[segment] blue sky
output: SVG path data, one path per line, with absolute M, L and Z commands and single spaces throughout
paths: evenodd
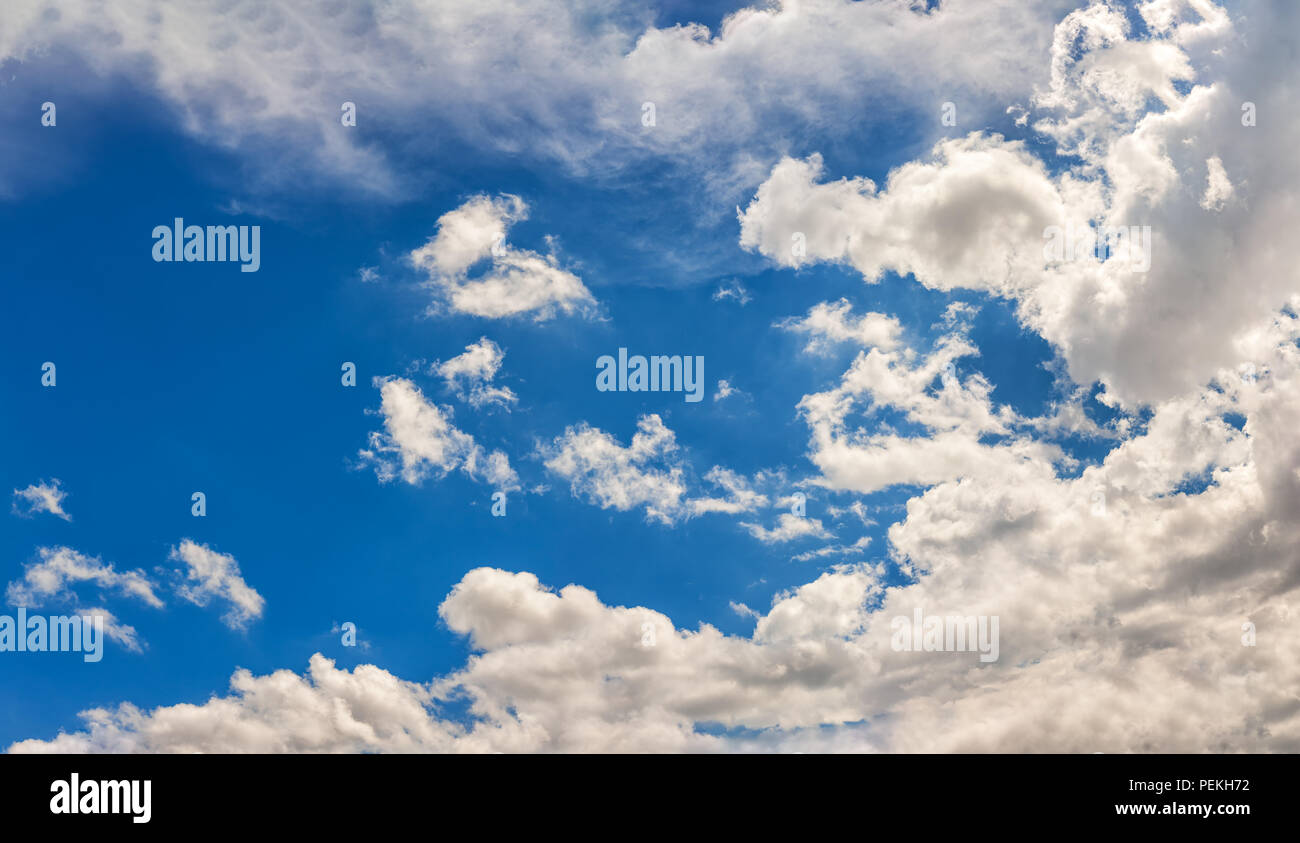
M 1286 416 L 1236 389 L 1205 398 L 1242 361 L 1222 350 L 1277 318 L 1289 295 L 1282 281 L 1261 287 L 1250 312 L 1198 298 L 1195 320 L 1153 263 L 1153 279 L 1115 280 L 1115 263 L 1075 269 L 1018 264 L 1056 201 L 1061 222 L 1127 213 L 1126 222 L 1153 225 L 1167 254 L 1233 226 L 1210 216 L 1264 186 L 1242 172 L 1240 147 L 1205 127 L 1173 168 L 1187 182 L 1164 195 L 1125 191 L 1148 175 L 1119 170 L 1103 151 L 1145 138 L 1136 127 L 1143 114 L 1179 114 L 1179 126 L 1200 119 L 1194 85 L 1240 88 L 1247 73 L 1158 22 L 1154 31 L 1134 8 L 1113 12 L 1134 23 L 1127 43 L 1185 50 L 1199 77 L 1171 70 L 1177 93 L 1156 85 L 1132 108 L 1087 78 L 1055 81 L 1049 75 L 1053 38 L 1071 44 L 1069 3 L 1031 12 L 1008 7 L 1028 41 L 1008 24 L 967 32 L 973 47 L 947 59 L 933 44 L 960 43 L 970 20 L 998 17 L 955 3 L 939 11 L 880 8 L 861 12 L 852 3 L 787 8 L 785 25 L 808 27 L 789 56 L 771 47 L 772 81 L 718 44 L 732 84 L 680 81 L 683 99 L 657 103 L 662 128 L 640 125 L 639 87 L 532 76 L 521 93 L 496 75 L 510 48 L 461 58 L 486 63 L 481 90 L 449 76 L 439 93 L 404 91 L 403 84 L 439 83 L 396 56 L 371 77 L 335 76 L 327 49 L 297 100 L 246 73 L 265 17 L 229 15 L 230 39 L 195 39 L 190 49 L 240 52 L 216 78 L 196 61 L 140 47 L 132 28 L 144 22 L 93 22 L 74 4 L 41 18 L 40 9 L 61 4 L 18 4 L 25 49 L 0 39 L 2 145 L 16 153 L 0 168 L 5 307 L 0 308 L 0 487 L 16 493 L 0 534 L 5 583 L 20 583 L 47 549 L 64 547 L 152 582 L 161 608 L 89 578 L 71 579 L 40 610 L 104 607 L 137 634 L 139 651 L 110 640 L 102 663 L 67 654 L 5 654 L 0 744 L 86 734 L 81 711 L 126 703 L 148 710 L 224 697 L 235 669 L 301 676 L 313 654 L 417 684 L 448 677 L 480 707 L 469 714 L 462 695 L 427 704 L 437 729 L 546 723 L 549 737 L 505 749 L 1138 747 L 1121 723 L 1033 744 L 989 726 L 976 685 L 988 695 L 1038 683 L 1113 707 L 1121 675 L 1162 650 L 1135 642 L 1202 635 L 1187 566 L 1226 552 L 1206 536 L 1204 546 L 1167 551 L 1170 540 L 1152 525 L 1205 521 L 1271 523 L 1272 499 L 1243 486 L 1271 443 L 1267 425 Z M 588 620 L 530 622 L 533 592 L 471 582 L 477 568 L 532 573 L 543 595 L 576 583 L 606 607 L 646 607 L 669 618 L 682 644 L 774 659 L 759 679 L 720 679 L 731 667 L 704 677 L 760 693 L 773 676 L 793 676 L 771 704 L 627 702 L 630 719 L 646 718 L 643 733 L 621 723 L 617 706 L 593 716 L 608 738 L 564 738 L 551 689 L 529 698 L 526 668 L 507 669 L 508 692 L 473 671 L 484 654 L 541 663 L 558 631 L 570 642 L 555 656 L 586 664 Z M 587 303 L 493 318 L 454 303 L 456 290 L 505 265 L 481 251 L 465 270 L 419 267 L 411 258 L 482 200 L 526 205 L 526 218 L 504 224 L 517 259 L 580 280 Z M 418 445 L 386 425 L 381 384 L 408 384 L 481 450 L 503 452 L 520 487 L 509 489 L 505 518 L 489 513 L 501 485 L 456 465 L 424 461 L 422 477 L 386 479 L 363 453 L 387 430 L 388 459 L 418 459 Z M 682 486 L 668 518 L 641 502 L 623 506 L 550 465 L 568 431 L 600 430 L 626 448 L 644 418 L 658 416 L 677 450 L 655 454 L 638 469 Z M 934 670 L 888 651 L 887 611 L 1002 612 L 1005 656 L 974 679 L 950 657 Z M 546 43 L 582 76 L 611 30 L 631 79 L 654 34 L 696 50 L 675 24 L 699 22 L 723 40 L 721 20 L 741 6 L 578 13 Z M 152 228 L 182 216 L 190 225 L 260 225 L 261 265 L 154 262 Z M 698 404 L 675 394 L 595 390 L 596 360 L 617 353 L 701 355 L 706 395 Z M 173 556 L 185 539 L 235 560 L 264 607 L 244 624 L 219 589 L 197 604 Z M 875 374 L 826 422 L 842 449 L 821 449 L 807 395 L 828 394 L 859 361 L 918 372 L 953 343 L 955 381 Z M 1287 594 L 1263 586 L 1277 562 L 1249 563 L 1216 602 L 1234 647 L 1237 618 L 1284 615 Z M 505 355 L 480 385 L 510 389 L 515 401 L 477 405 L 433 369 L 487 337 Z M 796 325 L 820 306 L 846 300 L 853 320 L 870 313 L 894 325 L 892 339 L 874 344 Z M 896 15 L 911 34 L 854 47 L 834 16 Z M 376 25 L 368 4 L 347 5 L 370 25 L 351 28 L 323 13 L 306 25 L 369 56 Z M 728 498 L 705 475 L 723 468 L 763 499 L 732 512 L 690 512 L 691 501 Z M 1056 523 L 1100 487 L 1129 521 Z M 801 492 L 821 529 L 788 539 L 766 536 Z M 81 748 L 186 749 L 136 725 Z M 67 516 L 23 509 L 19 490 L 58 480 Z M 123 27 L 121 49 L 81 48 L 78 27 Z M 822 168 L 787 196 L 781 164 L 821 156 Z M 1067 117 L 1112 108 L 1081 153 Z M 953 706 L 961 723 L 940 728 L 903 690 Z M 1282 375 L 1287 341 L 1251 346 L 1259 368 Z M 1120 618 L 1133 640 L 1073 630 L 1080 619 Z M 1236 201 L 1206 189 L 1206 159 L 1224 162 Z M 1143 666 L 1175 707 L 1185 696 L 1164 662 Z M 786 214 L 809 232 L 809 253 L 790 265 Z M 930 63 L 935 77 L 918 81 L 889 69 L 897 56 Z M 612 485 L 641 479 L 599 456 L 591 475 Z M 801 641 L 831 655 L 817 668 L 781 649 Z M 1057 672 L 1095 657 L 1107 670 L 1070 681 Z M 1206 655 L 1225 676 L 1273 670 Z M 933 166 L 935 205 L 906 175 Z M 840 54 L 861 53 L 863 81 L 841 75 Z M 340 126 L 335 102 L 358 102 L 358 126 Z M 387 750 L 384 741 L 277 747 Z M 657 744 L 649 724 L 663 715 L 677 738 Z M 57 126 L 40 125 L 41 102 L 57 102 Z M 361 646 L 343 646 L 342 622 L 357 624 Z M 57 364 L 57 386 L 41 386 L 42 363 Z M 565 667 L 588 689 L 610 680 Z M 948 127 L 938 117 L 949 96 L 960 120 Z M 356 363 L 357 385 L 340 384 L 340 365 Z M 1050 709 L 1005 714 L 1050 724 Z M 191 515 L 191 493 L 206 494 L 204 517 Z M 861 666 L 850 670 L 831 656 L 844 648 Z

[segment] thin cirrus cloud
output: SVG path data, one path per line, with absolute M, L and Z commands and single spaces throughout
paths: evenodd
M 0 58 L 24 60 L 65 49 L 105 76 L 123 75 L 173 108 L 184 130 L 215 145 L 243 150 L 264 165 L 263 187 L 292 188 L 297 174 L 329 172 L 336 182 L 376 197 L 404 197 L 412 193 L 409 171 L 435 167 L 447 144 L 472 146 L 502 158 L 519 156 L 585 173 L 653 155 L 705 170 L 709 190 L 735 190 L 752 170 L 753 153 L 774 154 L 811 130 L 835 131 L 824 116 L 881 101 L 889 108 L 915 108 L 939 98 L 960 98 L 971 119 L 992 113 L 998 101 L 1028 98 L 1032 83 L 1049 78 L 1034 52 L 1049 45 L 1052 24 L 1071 3 L 1057 0 L 1027 7 L 1011 0 L 957 0 L 929 10 L 902 3 L 846 3 L 828 0 L 737 8 L 714 32 L 698 24 L 647 26 L 640 4 L 542 2 L 526 16 L 510 3 L 341 3 L 309 15 L 283 4 L 244 0 L 218 6 L 142 0 L 129 13 L 106 11 L 94 0 L 65 0 L 52 16 L 40 0 L 7 3 Z M 338 131 L 341 90 L 357 104 L 359 123 L 382 118 L 391 131 L 428 149 L 427 159 L 399 160 L 383 148 Z M 641 106 L 649 100 L 658 106 L 655 131 L 643 131 Z M 307 159 L 286 150 L 311 150 Z M 524 131 L 537 142 L 520 144 Z

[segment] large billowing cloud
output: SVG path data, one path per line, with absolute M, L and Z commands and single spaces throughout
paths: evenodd
M 1300 166 L 1284 147 L 1300 128 L 1300 117 L 1283 100 L 1292 83 L 1261 79 L 1259 67 L 1292 67 L 1277 30 L 1293 31 L 1293 10 L 1253 9 L 1248 33 L 1237 34 L 1220 9 L 1209 3 L 1156 2 L 1140 6 L 1148 33 L 1137 39 L 1125 14 L 1101 3 L 1071 14 L 1060 24 L 1052 51 L 1051 83 L 1039 90 L 1036 129 L 1055 140 L 1067 166 L 1054 174 L 1023 143 L 979 133 L 938 143 L 930 159 L 910 162 L 892 171 L 882 189 L 866 178 L 827 179 L 820 156 L 778 162 L 741 216 L 741 243 L 786 267 L 827 260 L 849 264 L 871 282 L 890 270 L 937 289 L 972 288 L 1016 300 L 1022 321 L 1058 348 L 1077 383 L 1105 382 L 1111 399 L 1128 406 L 1165 400 L 1206 383 L 1217 369 L 1246 363 L 1250 333 L 1285 305 L 1296 286 L 1295 263 L 1275 242 L 1276 232 L 1292 226 L 1300 190 Z M 1135 234 L 1102 257 L 1072 234 L 1091 227 Z M 1243 126 L 1245 102 L 1275 123 Z M 1242 63 L 1243 40 L 1248 38 L 1254 62 Z

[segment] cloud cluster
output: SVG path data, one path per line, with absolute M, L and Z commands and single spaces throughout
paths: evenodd
M 78 591 L 82 585 L 95 586 L 100 601 L 109 593 L 135 599 L 160 610 L 165 605 L 158 593 L 158 585 L 141 569 L 118 571 L 113 564 L 66 547 L 37 548 L 38 560 L 25 565 L 23 577 L 8 584 L 4 593 L 10 605 L 34 608 L 55 604 L 76 606 L 79 613 L 104 616 L 107 635 L 127 649 L 138 652 L 143 649 L 143 643 L 134 627 L 121 622 L 114 613 L 101 606 L 83 607 Z M 265 599 L 245 582 L 233 557 L 187 539 L 171 550 L 169 560 L 185 563 L 187 569 L 175 591 L 181 597 L 198 605 L 207 605 L 214 597 L 231 605 L 223 621 L 233 629 L 241 629 L 262 615 Z
M 1101 2 L 1071 13 L 1059 24 L 1051 51 L 1051 78 L 1034 100 L 1042 116 L 1034 127 L 1078 162 L 1054 173 L 1020 142 L 978 132 L 937 143 L 930 160 L 911 161 L 891 171 L 882 190 L 865 177 L 827 180 L 821 156 L 786 158 L 775 166 L 741 215 L 741 244 L 786 267 L 827 260 L 851 265 L 871 282 L 892 271 L 939 290 L 974 289 L 1013 299 L 1023 323 L 1054 344 L 1077 384 L 1105 383 L 1108 399 L 1130 408 L 1171 398 L 1205 384 L 1217 369 L 1241 364 L 1252 332 L 1283 306 L 1295 288 L 1293 266 L 1272 239 L 1292 222 L 1300 184 L 1300 165 L 1283 148 L 1300 120 L 1281 98 L 1286 85 L 1261 77 L 1261 68 L 1288 66 L 1285 36 L 1295 22 L 1295 11 L 1251 6 L 1248 62 L 1237 34 L 1221 8 L 1200 1 L 1144 3 L 1139 8 L 1147 32 L 1137 37 L 1124 11 Z M 1089 253 L 1062 260 L 1048 250 L 1048 231 L 1081 232 L 1123 226 L 1149 232 L 1149 240 L 1127 259 Z M 1244 119 L 1246 105 L 1277 120 L 1266 132 Z M 1251 201 L 1242 201 L 1239 185 L 1251 185 Z
M 959 306 L 929 348 L 913 347 L 887 313 L 857 316 L 846 302 L 824 302 L 783 326 L 809 335 L 812 352 L 842 341 L 862 346 L 836 384 L 804 396 L 797 410 L 810 429 L 809 458 L 828 494 L 865 496 L 896 485 L 918 486 L 877 556 L 834 567 L 776 596 L 764 612 L 733 604 L 756 624 L 749 636 L 680 627 L 654 608 L 610 605 L 577 583 L 553 589 L 525 570 L 470 569 L 437 609 L 439 618 L 475 651 L 458 671 L 412 683 L 370 664 L 346 672 L 316 654 L 305 673 L 234 674 L 229 695 L 142 711 L 130 704 L 85 712 L 82 731 L 17 743 L 12 751 L 642 751 L 1151 752 L 1300 751 L 1300 635 L 1295 606 L 1300 587 L 1300 315 L 1293 262 L 1275 239 L 1296 224 L 1294 72 L 1286 44 L 1300 13 L 1287 5 L 1250 4 L 1243 34 L 1209 0 L 1155 0 L 1139 5 L 1140 33 L 1123 10 L 1098 2 L 1062 18 L 1035 98 L 1036 127 L 1062 157 L 1049 167 L 1025 145 L 978 132 L 940 142 L 929 159 L 899 166 L 880 188 L 866 178 L 827 179 L 820 157 L 789 157 L 776 165 L 741 216 L 741 243 L 792 269 L 811 261 L 845 262 L 870 281 L 893 271 L 937 290 L 973 289 L 1014 300 L 1021 320 L 1058 349 L 1074 387 L 1101 382 L 1120 416 L 1094 444 L 1107 452 L 1087 464 L 1071 461 L 1052 440 L 1060 432 L 1098 434 L 1070 390 L 1067 407 L 1035 419 L 996 405 Z M 546 467 L 582 499 L 666 525 L 708 511 L 738 515 L 785 503 L 763 481 L 716 468 L 705 477 L 721 494 L 697 498 L 676 436 L 658 416 L 643 416 L 629 444 L 584 423 L 539 448 Z M 727 86 L 737 100 L 751 83 L 736 71 L 764 49 L 819 51 L 808 21 L 823 29 L 899 14 L 893 5 L 808 3 L 734 15 L 718 39 L 692 29 L 648 32 L 628 55 L 628 64 L 653 61 L 684 101 Z M 490 459 L 408 380 L 382 381 L 384 426 L 367 453 L 383 476 L 416 482 L 432 472 L 491 476 Z M 894 650 L 891 621 L 919 610 L 930 616 L 999 617 L 1000 659 L 986 664 L 970 653 Z M 1043 248 L 1047 228 L 1149 224 L 1148 273 L 1112 257 L 1052 258 Z M 507 199 L 444 225 L 423 259 L 438 272 L 465 273 L 518 208 Z M 968 22 L 971 40 L 953 63 L 1000 81 L 1007 53 L 977 49 L 1002 6 L 956 4 L 894 20 L 904 29 Z M 760 541 L 829 530 L 786 512 L 770 527 L 744 522 Z M 823 65 L 842 73 L 860 49 L 845 37 Z M 867 541 L 808 551 L 807 559 L 857 555 Z M 1273 124 L 1267 133 L 1240 121 L 1247 99 Z M 857 500 L 826 511 L 871 520 Z M 904 32 L 880 36 L 887 45 L 913 45 Z M 482 372 L 490 353 L 455 366 Z M 807 91 L 812 68 L 791 83 Z M 783 25 L 788 47 L 770 40 Z

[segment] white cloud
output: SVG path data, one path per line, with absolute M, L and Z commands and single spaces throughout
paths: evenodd
M 791 557 L 791 561 L 798 562 L 803 562 L 835 556 L 862 555 L 870 544 L 870 537 L 864 536 L 850 545 L 830 545 L 814 550 L 804 552 Z
M 704 477 L 706 481 L 723 489 L 726 493 L 725 497 L 695 498 L 688 502 L 691 513 L 696 515 L 714 512 L 732 514 L 751 512 L 768 505 L 768 497 L 755 489 L 753 481 L 731 470 L 715 465 Z
M 85 616 L 98 616 L 103 617 L 104 631 L 108 638 L 129 651 L 139 653 L 145 649 L 145 644 L 140 638 L 135 628 L 127 624 L 122 623 L 113 613 L 106 609 L 97 607 L 86 609 L 79 609 L 78 614 Z
M 566 429 L 564 434 L 539 450 L 546 468 L 569 483 L 574 496 L 584 497 L 599 507 L 625 511 L 644 506 L 647 517 L 669 524 L 679 516 L 686 491 L 682 467 L 673 461 L 677 446 L 673 432 L 667 428 L 656 413 L 640 417 L 630 445 L 623 447 L 611 434 L 583 423 Z
M 458 396 L 475 407 L 498 405 L 508 408 L 518 400 L 516 394 L 507 387 L 496 387 L 491 384 L 504 359 L 504 351 L 490 339 L 483 337 L 478 341 L 467 346 L 465 352 L 445 362 L 436 363 L 430 368 L 444 379 L 449 387 L 456 391 Z
M 733 395 L 744 395 L 746 394 L 732 386 L 729 380 L 725 379 L 720 379 L 713 397 L 713 401 L 717 402 Z
M 769 498 L 755 486 L 774 482 L 778 477 L 763 471 L 750 479 L 722 466 L 714 466 L 702 477 L 705 482 L 723 493 L 689 498 L 688 472 L 674 434 L 656 413 L 639 417 L 636 432 L 628 446 L 622 446 L 612 434 L 584 423 L 566 428 L 564 434 L 537 449 L 547 469 L 569 483 L 572 494 L 604 509 L 624 511 L 643 507 L 647 518 L 668 525 L 687 519 L 714 513 L 734 515 L 751 512 L 767 506 Z
M 452 311 L 488 318 L 503 318 L 530 314 L 537 321 L 545 321 L 561 313 L 588 312 L 596 301 L 578 277 L 560 268 L 553 256 L 544 256 L 507 245 L 504 238 L 509 225 L 527 216 L 527 205 L 517 196 L 507 195 L 495 198 L 476 196 L 438 218 L 438 233 L 423 246 L 409 253 L 412 265 L 427 272 L 430 282 L 439 289 Z M 467 276 L 474 264 L 491 259 L 488 268 L 473 279 Z
M 757 620 L 762 616 L 759 613 L 743 603 L 734 601 L 730 601 L 729 606 L 735 614 L 743 618 L 751 618 Z
M 9 582 L 5 595 L 11 604 L 31 607 L 40 606 L 51 601 L 77 601 L 74 587 L 82 583 L 92 583 L 102 591 L 115 591 L 124 595 L 137 598 L 156 608 L 162 607 L 163 603 L 155 593 L 154 585 L 141 570 L 117 571 L 111 563 L 105 563 L 102 559 L 85 555 L 67 547 L 44 547 L 38 549 L 39 561 L 25 565 L 23 579 Z
M 856 318 L 852 316 L 852 304 L 843 298 L 835 302 L 825 302 L 815 305 L 803 319 L 790 318 L 777 324 L 794 332 L 806 333 L 810 335 L 805 351 L 811 353 L 825 352 L 833 343 L 850 342 L 869 348 L 878 347 L 887 350 L 897 347 L 902 328 L 897 319 L 880 313 L 870 312 Z
M 737 279 L 732 279 L 719 285 L 712 295 L 712 301 L 719 301 L 734 300 L 742 307 L 751 302 L 751 297 L 747 289 Z
M 258 159 L 257 181 L 263 190 L 322 180 L 322 173 L 362 193 L 409 197 L 423 181 L 405 172 L 439 166 L 448 148 L 474 148 L 503 159 L 562 164 L 576 173 L 609 172 L 633 156 L 662 155 L 711 169 L 710 189 L 720 183 L 715 173 L 739 170 L 752 156 L 780 149 L 814 129 L 828 131 L 826 115 L 868 107 L 914 113 L 950 97 L 962 103 L 962 121 L 975 125 L 1047 77 L 1038 57 L 1066 0 L 1026 6 L 1006 0 L 953 0 L 927 11 L 906 3 L 850 3 L 814 0 L 738 9 L 713 32 L 697 24 L 654 27 L 638 3 L 493 0 L 474 4 L 396 0 L 382 4 L 344 3 L 309 9 L 258 0 L 189 4 L 142 0 L 107 9 L 94 0 L 62 0 L 53 16 L 41 0 L 11 0 L 0 40 L 0 60 L 51 61 L 70 54 L 82 76 L 122 78 L 168 103 L 186 133 Z M 356 104 L 358 130 L 340 126 L 344 98 Z M 378 145 L 362 129 L 380 122 L 396 143 Z M 640 123 L 646 100 L 657 104 L 657 123 L 649 129 Z
M 171 550 L 169 557 L 172 561 L 182 562 L 187 566 L 186 581 L 177 588 L 177 594 L 197 605 L 206 606 L 214 597 L 230 604 L 229 608 L 222 621 L 232 629 L 244 629 L 251 622 L 261 617 L 265 604 L 264 598 L 244 581 L 238 564 L 233 556 L 215 551 L 206 545 L 186 539 Z
M 1217 155 L 1206 160 L 1207 170 L 1207 177 L 1206 188 L 1199 205 L 1204 209 L 1217 211 L 1222 209 L 1227 201 L 1231 198 L 1234 188 L 1226 173 L 1221 160 Z
M 66 521 L 71 521 L 71 517 L 63 508 L 62 502 L 68 495 L 61 487 L 61 482 L 57 478 L 51 481 L 33 484 L 21 490 L 15 489 L 12 511 L 19 516 L 28 517 L 42 512 L 54 515 Z
M 755 523 L 741 522 L 741 526 L 746 528 L 753 537 L 764 543 L 778 543 L 806 537 L 829 538 L 833 535 L 823 527 L 820 519 L 788 513 L 779 514 L 777 526 L 769 529 Z
M 406 483 L 417 485 L 432 474 L 440 478 L 458 469 L 474 479 L 507 491 L 518 488 L 518 477 L 502 451 L 486 452 L 471 436 L 455 427 L 451 421 L 449 408 L 442 408 L 428 401 L 416 385 L 405 378 L 391 377 L 377 380 L 381 395 L 380 413 L 384 419 L 385 430 L 370 433 L 370 448 L 360 451 L 362 461 L 373 465 L 380 481 L 387 482 L 400 475 Z
M 334 663 L 318 653 L 311 658 L 309 671 L 304 677 L 286 669 L 261 677 L 241 669 L 231 676 L 229 697 L 215 697 L 200 705 L 182 704 L 143 711 L 128 702 L 114 709 L 95 708 L 81 713 L 88 731 L 61 735 L 47 743 L 33 740 L 13 744 L 10 752 L 226 753 L 310 752 L 314 753 L 446 751 L 452 748 L 453 728 L 429 718 L 429 692 L 416 683 L 406 682 L 373 665 L 361 665 L 351 672 L 334 668 Z
M 961 378 L 955 362 L 978 354 L 961 324 L 953 324 L 951 331 L 939 337 L 932 352 L 923 358 L 910 347 L 887 351 L 876 348 L 858 354 L 836 388 L 804 396 L 798 407 L 811 432 L 809 458 L 823 474 L 815 482 L 833 489 L 868 493 L 899 484 L 928 485 L 1032 459 L 1049 462 L 1061 455 L 1056 447 L 1033 439 L 1024 432 L 1034 426 L 1006 407 L 995 408 L 990 400 L 992 385 L 978 372 Z M 886 410 L 899 413 L 920 431 L 907 434 L 878 421 L 873 432 L 850 421 L 857 412 L 870 414 Z

